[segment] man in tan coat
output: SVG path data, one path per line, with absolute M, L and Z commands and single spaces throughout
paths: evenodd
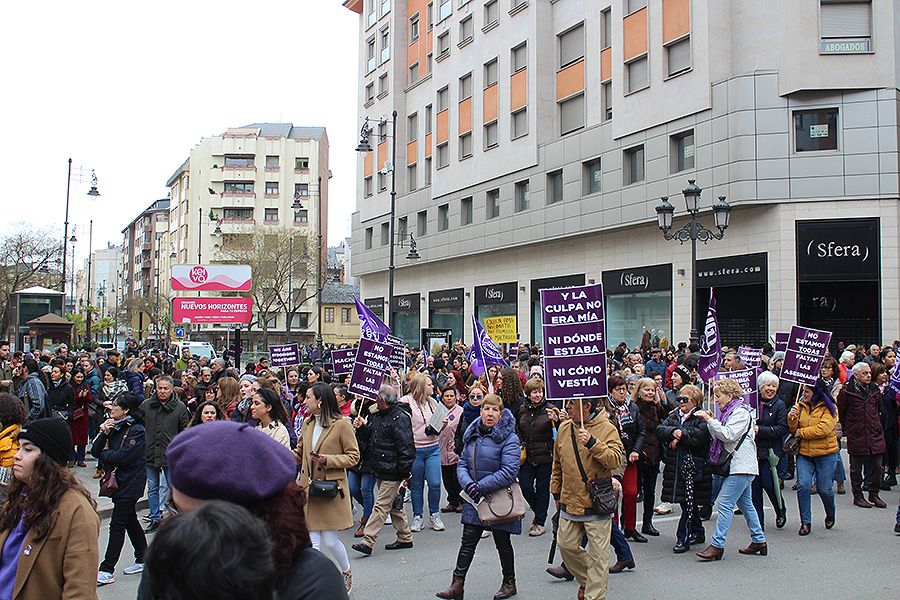
M 595 515 L 591 499 L 576 459 L 577 452 L 588 481 L 610 477 L 613 471 L 624 463 L 624 448 L 617 430 L 610 421 L 607 413 L 597 399 L 585 398 L 570 401 L 565 409 L 572 418 L 560 425 L 555 444 L 550 489 L 560 509 L 560 516 L 557 540 L 562 557 L 568 569 L 574 574 L 580 585 L 578 599 L 601 600 L 606 599 L 611 528 L 611 515 Z M 590 546 L 587 550 L 581 547 L 581 540 L 586 535 Z

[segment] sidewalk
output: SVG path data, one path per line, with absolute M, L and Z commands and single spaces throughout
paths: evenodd
M 95 472 L 97 463 L 95 459 L 89 457 L 86 459 L 87 467 L 76 467 L 70 470 L 84 487 L 89 490 L 97 503 L 97 510 L 101 520 L 109 519 L 112 513 L 113 505 L 111 498 L 99 496 L 99 479 L 93 479 L 92 477 Z M 137 510 L 141 510 L 147 508 L 146 488 L 145 486 L 144 496 L 137 503 Z

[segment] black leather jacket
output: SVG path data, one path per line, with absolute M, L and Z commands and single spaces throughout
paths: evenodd
M 400 481 L 407 479 L 411 474 L 412 465 L 415 458 L 415 451 L 410 414 L 400 403 L 389 406 L 386 410 L 374 413 L 369 418 L 367 427 L 369 431 L 370 440 L 371 468 L 376 478 L 383 480 Z

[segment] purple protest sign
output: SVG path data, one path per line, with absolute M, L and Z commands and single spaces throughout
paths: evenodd
M 776 353 L 779 351 L 784 352 L 787 350 L 788 340 L 790 336 L 789 332 L 776 332 L 774 336 L 775 348 Z
M 290 344 L 269 346 L 270 363 L 271 367 L 276 368 L 286 367 L 300 364 L 300 358 L 298 346 L 295 342 L 294 344 Z
M 605 327 L 602 283 L 585 286 L 540 290 L 542 318 L 544 376 L 547 398 L 553 400 L 577 398 L 597 398 L 607 396 Z
M 889 383 L 889 387 L 900 397 L 900 368 L 895 368 L 893 375 Z
M 738 350 L 738 357 L 743 365 L 750 368 L 759 368 L 761 364 L 762 349 L 754 349 L 749 347 L 741 346 Z
M 373 400 L 377 400 L 378 392 L 385 374 L 390 369 L 390 358 L 393 351 L 393 346 L 364 338 L 361 338 L 358 346 L 355 360 L 348 387 L 348 391 L 359 396 Z
M 357 351 L 356 348 L 350 348 L 348 349 L 340 349 L 332 350 L 331 354 L 333 365 L 333 374 L 337 376 L 352 373 L 353 367 Z
M 406 366 L 405 353 L 405 343 L 402 339 L 392 335 L 387 335 L 386 338 L 387 343 L 393 345 L 393 351 L 390 360 L 390 365 L 399 372 L 404 370 Z
M 756 415 L 758 407 L 758 399 L 757 378 L 758 370 L 754 368 L 740 370 L 724 372 L 718 372 L 713 378 L 714 381 L 719 381 L 725 379 L 731 379 L 737 382 L 741 387 L 744 392 L 743 397 L 746 403 L 750 405 Z M 715 404 L 715 413 L 718 418 L 719 410 L 718 404 Z
M 827 352 L 832 332 L 797 326 L 791 328 L 780 378 L 800 384 L 814 385 L 820 374 L 822 363 Z

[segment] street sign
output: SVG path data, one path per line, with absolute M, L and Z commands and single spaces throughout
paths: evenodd
M 185 336 L 185 328 L 183 327 L 175 327 L 174 330 L 174 334 L 177 339 L 183 339 Z

